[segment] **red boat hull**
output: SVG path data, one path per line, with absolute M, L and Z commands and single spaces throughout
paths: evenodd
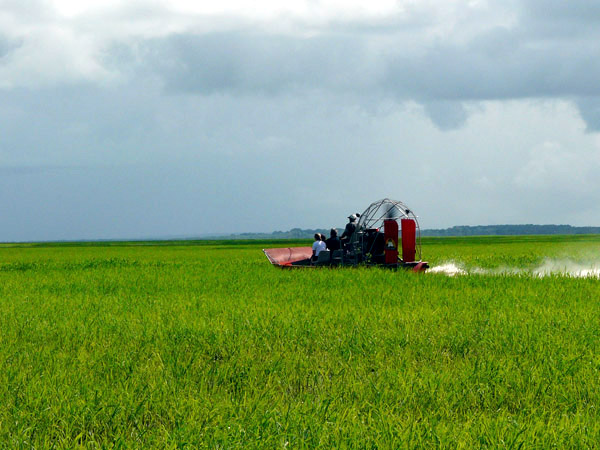
M 293 248 L 281 248 L 263 249 L 264 253 L 272 264 L 282 267 L 291 267 L 295 263 L 306 260 L 310 260 L 312 253 L 312 247 L 295 247 Z

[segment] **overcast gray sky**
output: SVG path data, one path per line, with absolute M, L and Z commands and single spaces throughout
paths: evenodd
M 387 196 L 404 202 L 417 212 L 423 228 L 505 223 L 553 223 L 600 226 L 600 2 L 585 0 L 397 0 L 274 1 L 104 0 L 0 0 L 0 241 L 151 237 L 343 226 L 349 213 L 363 211 L 371 202 Z

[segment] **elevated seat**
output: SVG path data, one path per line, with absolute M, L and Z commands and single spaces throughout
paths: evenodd
M 337 249 L 339 250 L 334 250 L 331 255 L 331 264 L 336 265 L 338 265 L 342 263 L 343 254 L 343 250 L 341 249 Z

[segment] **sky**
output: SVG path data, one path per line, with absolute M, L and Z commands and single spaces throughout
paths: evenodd
M 0 242 L 24 241 L 169 237 L 345 226 L 347 214 L 364 211 L 371 202 L 387 197 L 404 202 L 418 215 L 421 228 L 497 224 L 560 224 L 600 226 L 600 27 L 600 3 L 587 0 L 333 0 L 279 1 L 97 0 L 0 0 Z

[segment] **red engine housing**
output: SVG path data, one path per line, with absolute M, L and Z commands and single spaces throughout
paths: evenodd
M 410 219 L 401 219 L 402 237 L 402 258 L 404 262 L 411 262 L 415 261 L 416 251 L 416 224 L 414 220 Z
M 385 257 L 385 264 L 394 264 L 398 263 L 398 223 L 394 220 L 384 220 L 383 225 L 384 223 Z

